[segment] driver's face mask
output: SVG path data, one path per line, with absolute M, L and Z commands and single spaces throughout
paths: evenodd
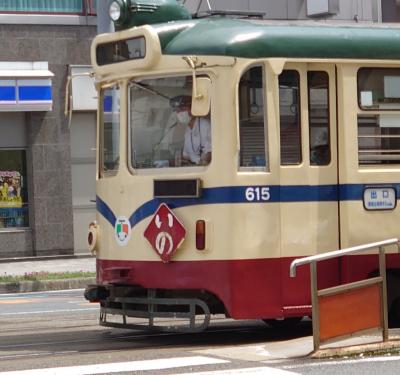
M 179 111 L 181 112 L 177 112 L 177 121 L 182 124 L 184 125 L 188 125 L 190 121 L 191 117 L 188 111 Z

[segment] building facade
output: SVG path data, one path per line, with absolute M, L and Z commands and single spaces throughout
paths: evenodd
M 95 9 L 91 2 L 71 0 L 49 1 L 33 1 L 28 6 L 16 5 L 23 2 L 5 1 L 0 4 L 0 194 L 0 257 L 42 256 L 74 253 L 72 159 L 82 151 L 71 147 L 71 128 L 65 115 L 65 87 L 71 66 L 90 65 L 90 43 L 96 33 Z M 91 132 L 95 133 L 95 116 L 94 112 L 79 114 L 76 122 L 91 122 Z
M 311 19 L 331 21 L 377 22 L 400 22 L 400 0 L 279 0 L 279 1 L 267 0 L 186 0 L 185 5 L 192 13 L 198 9 L 205 11 L 210 7 L 215 10 L 221 10 L 225 9 L 258 12 L 264 13 L 266 19 L 287 20 L 300 20 Z

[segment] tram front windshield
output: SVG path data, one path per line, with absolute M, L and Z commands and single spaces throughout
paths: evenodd
M 184 152 L 185 134 L 189 125 L 180 119 L 180 112 L 186 111 L 190 114 L 192 87 L 192 81 L 191 76 L 176 76 L 170 77 L 147 79 L 138 79 L 131 82 L 129 90 L 130 94 L 129 105 L 130 159 L 132 169 L 137 169 L 182 167 L 186 165 L 183 156 Z

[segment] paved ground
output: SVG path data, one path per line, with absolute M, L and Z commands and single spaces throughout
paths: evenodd
M 70 271 L 71 272 L 84 271 L 95 272 L 95 257 L 87 256 L 80 256 L 76 257 L 50 257 L 38 258 L 38 260 L 32 260 L 31 258 L 28 260 L 12 260 L 0 259 L 0 275 L 23 275 L 27 273 L 44 271 L 53 273 Z
M 21 275 L 40 272 L 58 273 L 67 272 L 95 272 L 95 257 L 89 256 L 64 256 L 60 257 L 27 258 L 21 259 L 0 259 L 0 275 Z M 0 283 L 0 294 L 11 293 L 22 293 L 51 290 L 75 289 L 84 288 L 89 284 L 95 284 L 95 278 L 74 278 L 76 279 L 33 281 L 25 281 L 9 283 Z

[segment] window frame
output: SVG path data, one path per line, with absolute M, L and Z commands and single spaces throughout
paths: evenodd
M 161 74 L 137 76 L 130 78 L 127 82 L 127 125 L 127 138 L 126 142 L 127 146 L 127 167 L 132 175 L 160 175 L 167 174 L 187 173 L 188 170 L 192 171 L 201 172 L 206 170 L 211 166 L 213 159 L 206 165 L 196 165 L 196 164 L 177 167 L 174 166 L 146 168 L 135 168 L 132 163 L 132 144 L 131 139 L 132 135 L 131 130 L 131 112 L 130 108 L 131 98 L 131 91 L 132 83 L 135 79 L 146 80 L 179 77 L 192 77 L 192 73 L 185 71 L 181 71 L 179 72 L 175 72 L 171 74 Z M 214 133 L 212 124 L 213 115 L 212 94 L 211 99 L 210 111 L 208 116 L 203 116 L 209 118 L 211 125 L 211 154 L 213 154 L 214 141 L 213 140 L 213 133 Z M 211 80 L 211 86 L 214 86 L 215 81 L 214 81 L 212 72 L 208 71 L 198 72 L 197 76 L 205 76 Z
M 104 118 L 104 105 L 105 91 L 118 87 L 120 91 L 120 103 L 123 96 L 123 91 L 124 85 L 120 82 L 114 82 L 108 85 L 104 85 L 100 90 L 99 95 L 99 137 L 98 158 L 99 162 L 98 171 L 98 175 L 99 179 L 107 178 L 116 176 L 119 172 L 121 167 L 121 111 L 121 106 L 120 104 L 119 121 L 119 136 L 118 143 L 119 155 L 120 161 L 117 169 L 105 170 L 104 165 L 105 160 L 104 155 L 104 139 L 105 141 L 104 132 L 104 127 L 105 123 Z
M 357 111 L 356 115 L 357 133 L 357 163 L 359 168 L 391 168 L 396 169 L 400 168 L 400 145 L 397 149 L 391 148 L 381 148 L 382 141 L 398 138 L 400 140 L 400 127 L 389 127 L 379 126 L 379 118 L 381 115 L 386 116 L 390 116 L 395 115 L 400 118 L 400 97 L 398 103 L 398 108 L 374 108 L 362 107 L 360 102 L 361 94 L 360 96 L 359 74 L 361 70 L 398 70 L 400 74 L 400 66 L 372 66 L 364 65 L 355 69 Z M 372 118 L 376 117 L 373 128 L 381 129 L 379 133 L 380 134 L 360 134 L 360 120 L 365 119 Z M 374 140 L 379 139 L 380 143 L 379 149 L 376 147 L 372 148 L 365 147 L 361 150 L 360 141 L 362 138 Z M 399 134 L 383 134 L 382 129 L 399 129 Z M 399 157 L 397 158 L 384 158 L 385 155 L 388 156 L 394 155 Z M 370 159 L 362 158 L 363 154 L 370 155 Z M 375 154 L 367 151 L 376 151 Z M 391 152 L 384 152 L 386 151 L 393 151 Z
M 303 125 L 302 118 L 302 106 L 303 102 L 301 92 L 302 94 L 302 75 L 298 68 L 292 68 L 290 67 L 286 69 L 283 69 L 281 73 L 277 76 L 278 84 L 278 96 L 279 104 L 278 102 L 279 110 L 279 137 L 280 159 L 280 167 L 289 167 L 300 166 L 304 163 L 303 146 L 303 134 L 302 129 Z M 299 158 L 296 162 L 290 163 L 287 162 L 283 163 L 282 160 L 282 120 L 281 122 L 282 116 L 280 94 L 280 78 L 284 72 L 295 72 L 297 76 L 298 80 L 298 96 L 297 105 L 298 109 L 297 114 L 298 118 L 298 122 L 296 126 L 299 132 L 298 135 L 298 140 Z
M 399 80 L 400 78 L 400 67 L 378 67 L 374 66 L 370 67 L 366 66 L 361 66 L 363 67 L 358 68 L 356 72 L 357 90 L 357 99 L 358 109 L 362 111 L 371 112 L 381 112 L 396 111 L 400 111 L 400 97 L 398 100 L 398 108 L 374 108 L 362 107 L 361 104 L 361 97 L 360 82 L 359 77 L 360 71 L 365 70 L 381 70 L 379 71 L 386 70 L 398 70 L 399 72 Z
M 30 230 L 31 226 L 30 219 L 30 213 L 29 192 L 29 188 L 27 180 L 28 180 L 28 151 L 27 147 L 0 147 L 0 151 L 23 151 L 25 154 L 25 158 L 24 162 L 25 166 L 25 176 L 21 176 L 25 179 L 26 202 L 22 201 L 22 207 L 0 207 L 0 210 L 7 209 L 21 209 L 27 208 L 26 219 L 27 225 L 21 226 L 13 225 L 15 226 L 8 226 L 0 227 L 0 232 L 14 232 Z
M 240 172 L 270 172 L 270 167 L 268 127 L 267 94 L 266 96 L 267 76 L 267 70 L 264 63 L 254 63 L 247 66 L 242 70 L 238 80 L 236 93 L 237 97 L 236 103 L 237 111 L 237 133 L 238 139 L 237 170 Z M 242 166 L 241 163 L 242 143 L 241 122 L 241 94 L 240 90 L 241 86 L 241 81 L 242 77 L 246 74 L 252 69 L 257 67 L 261 68 L 262 76 L 262 90 L 263 109 L 262 113 L 263 117 L 263 124 L 264 146 L 264 153 L 265 165 L 257 166 Z
M 307 88 L 308 112 L 308 118 L 309 140 L 309 149 L 310 153 L 309 158 L 309 162 L 311 167 L 324 167 L 329 166 L 332 162 L 332 155 L 331 132 L 331 107 L 330 103 L 331 97 L 330 91 L 331 85 L 329 72 L 325 70 L 308 69 L 306 72 Z M 309 76 L 310 73 L 322 73 L 326 76 L 327 80 L 327 140 L 327 144 L 329 151 L 329 160 L 325 163 L 318 163 L 312 162 L 311 157 L 311 153 L 312 149 L 311 144 L 311 115 L 310 117 L 311 109 L 310 91 Z

